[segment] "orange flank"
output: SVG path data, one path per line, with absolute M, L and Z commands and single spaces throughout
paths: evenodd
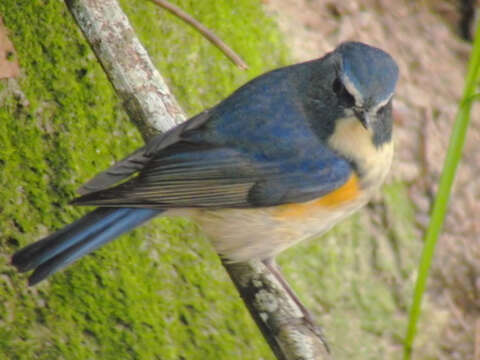
M 360 194 L 360 190 L 357 177 L 354 173 L 342 186 L 334 190 L 328 194 L 318 199 L 303 203 L 288 204 L 279 206 L 277 211 L 275 214 L 276 217 L 301 217 L 320 208 L 336 207 L 353 200 Z

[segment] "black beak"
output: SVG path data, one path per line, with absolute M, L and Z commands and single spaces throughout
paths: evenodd
M 365 129 L 368 129 L 368 126 L 367 115 L 364 110 L 358 109 L 354 109 L 354 113 Z

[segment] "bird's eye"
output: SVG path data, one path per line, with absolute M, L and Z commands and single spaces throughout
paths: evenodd
M 339 95 L 343 92 L 346 91 L 343 84 L 339 78 L 337 76 L 334 81 L 332 85 L 332 88 L 334 92 L 338 95 Z
M 343 84 L 343 83 L 337 76 L 334 81 L 332 85 L 332 88 L 342 102 L 348 106 L 352 106 L 355 105 L 355 101 L 354 97 L 350 94 Z

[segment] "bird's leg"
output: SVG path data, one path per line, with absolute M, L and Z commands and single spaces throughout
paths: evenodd
M 314 318 L 310 311 L 304 306 L 285 279 L 274 259 L 271 258 L 263 260 L 264 265 L 267 267 L 280 283 L 285 290 L 300 309 L 304 317 L 304 319 L 310 326 L 311 324 L 312 329 L 317 329 Z
M 328 353 L 330 353 L 329 345 L 328 344 L 321 328 L 316 325 L 314 318 L 310 311 L 303 305 L 283 276 L 274 259 L 270 258 L 262 261 L 264 264 L 276 278 L 284 289 L 289 295 L 294 302 L 296 303 L 303 315 L 303 320 L 308 327 L 319 337 L 327 350 Z

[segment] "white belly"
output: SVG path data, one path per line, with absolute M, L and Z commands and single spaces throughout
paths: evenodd
M 200 225 L 203 232 L 209 237 L 217 252 L 233 262 L 245 261 L 253 258 L 260 259 L 270 258 L 291 246 L 305 239 L 322 234 L 343 219 L 365 204 L 368 199 L 364 197 L 334 210 L 327 208 L 318 208 L 301 217 L 287 218 L 278 216 L 278 209 L 274 208 L 242 209 L 230 209 L 214 211 L 197 211 L 192 217 Z

